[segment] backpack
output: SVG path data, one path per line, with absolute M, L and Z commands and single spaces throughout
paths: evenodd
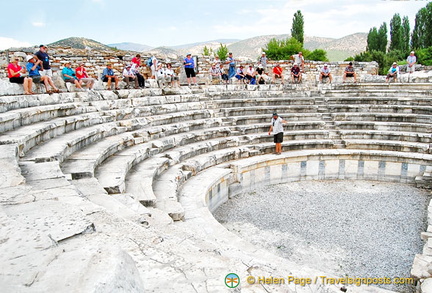
M 146 60 L 146 65 L 149 67 L 151 67 L 153 63 L 152 64 L 152 59 L 150 56 L 150 58 Z

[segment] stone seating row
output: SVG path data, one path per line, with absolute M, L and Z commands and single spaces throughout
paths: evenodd
M 186 173 L 187 178 L 191 175 L 183 171 L 187 170 L 195 174 L 205 168 L 211 167 L 214 163 L 219 161 L 217 153 L 223 158 L 222 161 L 232 160 L 253 154 L 260 154 L 272 151 L 274 147 L 272 143 L 257 144 L 255 141 L 252 146 L 247 146 L 242 148 L 234 147 L 209 152 L 208 144 L 204 143 L 196 143 L 192 146 L 176 147 L 171 152 L 176 152 L 180 154 L 176 156 L 171 155 L 166 156 L 170 158 L 184 156 L 179 160 L 183 160 L 186 157 L 198 153 L 199 155 L 195 156 L 190 160 L 195 163 L 183 164 L 175 170 L 164 174 L 174 173 L 179 174 Z M 150 187 L 156 175 L 164 171 L 169 164 L 167 158 L 160 155 L 152 161 L 149 165 L 147 160 L 143 162 L 144 168 L 139 167 L 138 171 L 131 172 L 130 178 L 127 182 L 131 187 L 127 186 L 123 187 L 124 182 L 122 177 L 120 187 L 127 189 L 128 193 L 136 194 L 137 198 L 142 200 L 144 204 L 157 205 L 159 198 L 155 195 Z M 284 150 L 293 150 L 304 148 L 310 148 L 310 145 L 327 148 L 331 147 L 332 141 L 323 142 L 323 140 L 309 141 L 297 141 L 296 140 L 283 143 Z M 164 203 L 159 206 L 160 209 L 165 210 L 176 219 L 181 219 L 182 215 L 181 207 L 174 203 L 168 205 L 166 201 L 161 201 Z M 170 180 L 164 178 L 163 174 L 160 180 L 164 182 L 162 190 L 165 190 L 165 194 L 173 194 L 170 192 L 166 193 L 166 186 L 173 184 L 175 186 L 179 185 L 179 176 L 175 181 L 172 177 Z M 352 143 L 350 147 L 355 148 L 361 145 Z M 159 160 L 162 164 L 163 168 L 154 163 Z M 127 171 L 125 169 L 120 177 L 126 176 Z M 167 199 L 169 202 L 173 201 L 172 196 Z M 108 182 L 112 182 L 113 178 L 104 181 Z M 241 155 L 232 155 L 236 153 L 241 152 Z M 392 151 L 400 151 L 397 147 Z M 199 151 L 200 147 L 205 151 Z M 179 212 L 173 212 L 176 208 Z M 323 143 L 330 143 L 324 146 Z M 153 169 L 148 166 L 154 166 Z M 120 191 L 117 188 L 115 192 Z M 390 149 L 387 146 L 386 150 Z M 117 166 L 119 164 L 112 164 Z M 410 151 L 412 151 L 412 145 Z
M 273 151 L 274 147 L 274 143 L 268 142 L 252 145 L 232 138 L 222 139 L 197 143 L 190 145 L 176 148 L 169 152 L 171 155 L 166 156 L 159 154 L 152 159 L 143 161 L 135 167 L 121 184 L 125 184 L 124 188 L 128 194 L 132 194 L 145 205 L 154 206 L 166 212 L 175 220 L 181 220 L 184 215 L 183 208 L 177 202 L 176 191 L 179 186 L 185 181 L 192 176 L 203 170 L 219 164 L 241 158 L 252 156 L 265 154 Z M 331 148 L 334 143 L 330 140 L 303 140 L 287 141 L 283 143 L 283 148 L 294 150 L 303 149 L 326 148 Z M 178 155 L 175 160 L 170 159 L 173 152 L 177 152 Z M 175 165 L 169 166 L 174 163 Z
M 370 131 L 375 130 L 400 132 L 428 133 L 432 133 L 432 125 L 429 123 L 405 122 L 398 122 L 376 121 L 367 121 L 356 120 L 352 121 L 333 121 L 335 129 L 340 130 L 361 130 Z
M 64 114 L 73 114 L 70 116 L 61 117 L 43 121 L 46 116 L 42 114 L 36 109 L 30 113 L 37 115 L 33 120 L 41 119 L 42 122 L 35 123 L 14 129 L 5 133 L 0 138 L 0 143 L 18 143 L 20 146 L 20 152 L 24 153 L 39 143 L 68 132 L 92 125 L 116 121 L 129 119 L 129 121 L 121 121 L 117 124 L 127 126 L 135 124 L 144 123 L 155 125 L 167 123 L 167 119 L 175 120 L 182 119 L 191 113 L 185 110 L 181 112 L 177 111 L 178 107 L 160 107 L 157 105 L 140 108 L 128 108 L 98 111 L 93 106 L 85 107 L 81 107 L 79 110 L 86 113 L 79 115 L 72 115 L 76 112 L 67 112 Z M 183 105 L 185 109 L 196 109 L 194 113 L 195 118 L 200 116 L 200 112 L 207 114 L 208 110 L 203 110 L 204 104 L 192 102 L 192 104 Z M 52 116 L 61 115 L 62 107 L 55 107 Z M 20 123 L 9 120 L 6 124 L 9 128 Z M 142 119 L 134 122 L 133 118 L 139 119 L 146 116 L 153 116 L 146 119 Z M 49 108 L 44 110 L 51 110 Z
M 427 151 L 431 139 L 429 134 L 425 133 L 399 133 L 379 131 L 372 132 L 366 131 L 341 131 L 341 138 L 347 145 L 347 147 L 355 147 L 363 143 L 374 149 L 378 149 L 382 148 L 386 149 L 403 150 L 422 152 Z M 63 167 L 64 172 L 72 175 L 72 178 L 77 178 L 89 176 L 93 176 L 95 167 L 108 156 L 113 154 L 121 148 L 125 148 L 134 144 L 135 135 L 128 133 L 124 133 L 124 137 L 129 139 L 127 144 L 121 134 L 117 137 L 112 137 L 107 141 L 103 140 L 82 151 L 72 155 Z M 254 130 L 250 133 L 258 133 L 258 135 L 242 135 L 246 132 L 236 133 L 241 126 L 234 126 L 227 130 L 227 128 L 219 128 L 202 130 L 191 134 L 184 134 L 175 136 L 165 136 L 164 138 L 167 142 L 158 143 L 166 149 L 169 144 L 171 149 L 190 142 L 211 139 L 214 132 L 218 137 L 222 133 L 232 136 L 236 135 L 249 143 L 260 143 L 263 141 L 269 141 L 269 137 L 265 134 L 268 130 L 268 124 L 261 125 L 248 125 L 243 127 Z M 125 150 L 125 154 L 117 154 L 124 160 L 128 161 L 126 170 L 119 171 L 123 174 L 126 174 L 132 166 L 136 164 L 137 154 L 144 157 L 139 157 L 138 162 L 149 157 L 152 149 L 157 149 L 158 142 L 154 142 L 139 146 L 134 146 L 137 150 Z M 326 139 L 327 130 L 307 130 L 295 131 L 296 123 L 293 129 L 285 131 L 285 139 L 291 141 L 309 139 Z M 161 150 L 152 152 L 158 154 Z M 72 170 L 77 168 L 82 170 L 76 171 Z M 116 180 L 107 180 L 107 182 L 113 182 Z M 113 165 L 117 166 L 120 164 L 112 163 Z M 198 121 L 199 124 L 205 121 Z M 115 192 L 120 192 L 117 188 Z M 213 126 L 208 123 L 207 126 Z M 236 130 L 232 131 L 231 128 Z
M 430 115 L 432 112 L 432 107 L 428 106 L 403 105 L 367 105 L 363 104 L 359 105 L 334 104 L 333 104 L 326 106 L 326 108 L 330 113 L 341 112 L 345 112 L 349 113 L 356 112 L 361 112 L 384 113 L 406 113 L 421 114 Z
M 71 116 L 85 113 L 91 109 L 90 107 L 86 107 L 77 103 L 63 103 L 61 104 L 56 104 L 43 106 L 24 108 L 13 110 L 6 112 L 0 113 L 0 133 L 6 132 L 25 125 L 33 124 L 38 122 L 50 120 L 54 118 L 67 116 Z
M 10 130 L 23 125 L 32 124 L 41 121 L 45 121 L 56 117 L 60 117 L 95 111 L 100 111 L 116 109 L 121 109 L 125 111 L 129 109 L 137 111 L 141 113 L 158 114 L 162 113 L 184 111 L 194 109 L 202 109 L 206 108 L 206 102 L 190 101 L 186 98 L 184 102 L 176 102 L 168 105 L 158 103 L 150 102 L 146 99 L 146 104 L 142 101 L 135 101 L 138 99 L 119 99 L 115 100 L 108 100 L 88 102 L 72 102 L 33 106 L 25 107 L 16 109 L 12 109 L 6 112 L 0 113 L 0 133 L 6 131 Z
M 401 97 L 396 96 L 392 97 L 386 97 L 360 96 L 342 95 L 344 96 L 330 97 L 324 97 L 325 102 L 329 105 L 336 104 L 349 105 L 353 104 L 356 105 L 361 104 L 361 105 L 365 104 L 367 105 L 371 104 L 382 105 L 402 105 L 425 106 L 430 106 L 431 98 L 425 97 L 424 96 L 418 97 L 403 96 Z
M 353 105 L 358 106 L 362 106 L 385 105 L 383 106 L 395 105 L 404 106 L 402 105 L 417 106 L 430 106 L 431 98 L 419 97 L 388 97 L 384 98 L 380 97 L 354 97 L 345 95 L 336 97 L 326 97 L 322 98 L 318 96 L 312 97 L 287 97 L 283 95 L 279 97 L 261 98 L 239 98 L 234 96 L 230 99 L 216 99 L 214 96 L 212 100 L 213 104 L 219 108 L 227 108 L 259 106 L 281 106 L 304 105 L 313 105 L 324 102 L 329 106 L 335 106 L 344 105 L 349 106 Z
M 85 177 L 93 177 L 95 168 L 103 161 L 110 156 L 128 147 L 158 139 L 166 136 L 193 131 L 207 127 L 213 127 L 220 126 L 222 122 L 220 118 L 206 118 L 204 119 L 198 119 L 170 124 L 165 124 L 161 127 L 145 127 L 128 131 L 118 135 L 111 136 L 99 141 L 93 143 L 93 144 L 75 152 L 62 164 L 62 169 L 65 174 L 70 174 L 73 180 Z M 188 136 L 194 137 L 193 133 Z
M 411 123 L 430 124 L 432 121 L 430 115 L 426 115 L 406 113 L 384 113 L 362 112 L 354 112 L 346 113 L 340 112 L 342 113 L 330 113 L 332 119 L 335 123 L 345 121 L 360 121 L 365 122 L 365 121 L 388 122 L 392 122 L 401 123 L 406 122 Z
M 218 110 L 222 116 L 239 116 L 263 114 L 267 113 L 271 117 L 271 112 L 286 113 L 305 113 L 317 113 L 315 112 L 324 113 L 365 113 L 369 112 L 374 113 L 403 113 L 424 114 L 429 115 L 432 111 L 432 107 L 422 106 L 394 105 L 335 105 L 335 104 L 326 106 L 314 105 L 300 105 L 288 106 L 284 105 L 276 106 L 278 105 L 268 106 L 247 106 L 247 101 L 243 107 L 219 108 Z M 288 117 L 286 114 L 283 118 Z
M 192 111 L 178 112 L 150 117 L 135 118 L 115 121 L 112 116 L 103 116 L 100 114 L 108 114 L 108 112 L 96 113 L 92 113 L 95 117 L 86 124 L 80 125 L 72 125 L 74 129 L 66 129 L 63 127 L 59 130 L 50 128 L 53 127 L 47 122 L 48 131 L 41 133 L 38 130 L 27 133 L 33 127 L 38 128 L 38 124 L 22 127 L 8 133 L 2 137 L 4 143 L 20 143 L 20 152 L 24 153 L 30 150 L 24 159 L 26 160 L 43 161 L 57 160 L 61 162 L 68 156 L 75 151 L 95 142 L 102 138 L 123 132 L 125 132 L 129 129 L 138 129 L 143 127 L 156 126 L 185 120 L 206 118 L 214 116 L 213 112 L 208 110 L 194 110 Z M 113 114 L 118 113 L 114 109 Z M 160 132 L 156 129 L 155 132 Z M 74 119 L 68 118 L 74 121 Z M 39 143 L 46 142 L 43 144 Z

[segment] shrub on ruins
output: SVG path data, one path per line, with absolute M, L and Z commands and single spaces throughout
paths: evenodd
M 203 51 L 203 56 L 210 56 L 212 52 L 212 48 L 211 47 L 209 48 L 206 46 L 204 46 Z
M 319 61 L 329 61 L 327 57 L 327 53 L 325 50 L 319 49 L 315 49 L 315 50 L 307 54 L 304 51 L 303 53 L 304 57 L 306 60 Z
M 222 44 L 223 43 L 220 43 L 220 47 L 216 50 L 216 54 L 219 58 L 221 60 L 226 60 L 228 56 L 228 50 L 227 46 Z
M 303 50 L 302 45 L 297 39 L 293 38 L 279 40 L 275 38 L 272 38 L 263 50 L 266 54 L 269 59 L 274 60 L 286 60 L 290 59 L 292 55 L 297 53 Z
M 432 64 L 432 47 L 428 47 L 428 48 L 421 49 L 416 51 L 416 54 L 418 59 L 418 63 L 428 66 L 431 66 Z

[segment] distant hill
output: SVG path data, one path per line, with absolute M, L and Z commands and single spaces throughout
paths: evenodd
M 174 46 L 169 46 L 169 48 L 174 48 L 172 49 L 178 50 L 187 49 L 195 47 L 200 47 L 204 48 L 208 44 L 218 44 L 219 47 L 220 43 L 225 44 L 229 44 L 234 43 L 240 41 L 239 39 L 216 39 L 218 40 L 214 40 L 203 42 L 199 42 L 187 44 L 180 45 Z
M 114 49 L 110 47 L 94 40 L 80 37 L 71 37 L 69 38 L 60 40 L 50 44 L 47 45 L 50 46 L 69 46 L 76 49 L 84 49 L 88 48 L 102 50 L 110 50 Z
M 107 44 L 107 46 L 108 46 L 119 49 L 119 50 L 134 51 L 139 52 L 151 50 L 153 47 L 146 45 L 136 43 L 128 42 L 125 42 L 121 43 Z
M 352 34 L 339 39 L 305 36 L 304 47 L 309 50 L 322 49 L 326 51 L 330 61 L 341 61 L 350 56 L 360 53 L 366 49 L 367 39 L 367 33 L 355 33 L 357 34 Z M 241 56 L 255 59 L 259 57 L 262 50 L 271 39 L 274 38 L 281 40 L 291 36 L 284 34 L 282 35 L 268 35 L 255 37 L 240 41 L 230 45 L 228 45 L 228 49 L 236 56 Z
M 272 38 L 281 39 L 290 37 L 287 33 L 280 35 L 269 35 L 259 36 L 243 40 L 227 39 L 222 39 L 205 42 L 200 42 L 170 47 L 161 47 L 153 48 L 145 45 L 128 42 L 106 45 L 90 39 L 73 37 L 65 39 L 49 44 L 51 46 L 69 46 L 73 48 L 82 49 L 89 48 L 101 50 L 115 50 L 115 49 L 140 52 L 146 55 L 152 55 L 173 60 L 183 57 L 188 53 L 196 55 L 202 54 L 204 46 L 206 46 L 215 52 L 219 47 L 221 43 L 227 46 L 229 51 L 233 52 L 234 56 L 255 60 L 259 57 L 263 49 Z M 313 37 L 305 36 L 305 48 L 309 50 L 322 49 L 327 51 L 327 55 L 330 61 L 343 61 L 348 57 L 360 53 L 366 49 L 367 39 L 367 33 L 356 33 L 338 39 L 318 37 Z
M 143 51 L 144 55 L 154 55 L 157 57 L 161 57 L 161 58 L 174 60 L 178 59 L 180 55 L 179 54 L 177 51 L 171 48 L 165 47 L 158 47 L 144 52 Z

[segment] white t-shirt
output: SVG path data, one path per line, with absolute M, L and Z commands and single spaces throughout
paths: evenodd
M 294 56 L 293 54 L 294 60 L 294 62 L 298 64 L 300 66 L 304 61 L 304 59 L 303 54 L 301 57 L 299 54 L 295 54 Z
M 272 118 L 272 120 L 271 122 L 273 127 L 272 132 L 273 134 L 277 134 L 281 132 L 283 132 L 283 127 L 282 120 L 284 120 L 280 117 L 279 117 L 276 119 Z

